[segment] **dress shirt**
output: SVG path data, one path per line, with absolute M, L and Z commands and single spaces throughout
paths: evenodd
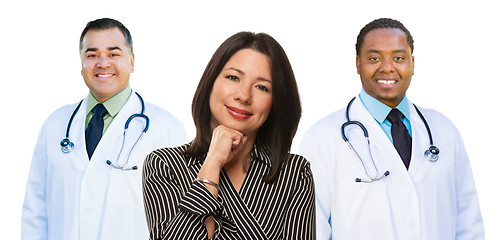
M 301 239 L 306 240 L 315 238 L 315 225 L 314 184 L 309 162 L 301 156 L 291 154 L 288 162 L 281 171 L 276 181 L 269 183 L 264 182 L 263 176 L 269 172 L 271 165 L 269 151 L 259 149 L 255 146 L 252 151 L 252 160 L 241 189 L 238 193 L 223 168 L 220 173 L 220 190 L 216 198 L 202 182 L 193 182 L 203 164 L 202 159 L 187 159 L 183 154 L 190 144 L 174 148 L 165 148 L 157 150 L 148 155 L 144 164 L 144 199 L 148 224 L 150 233 L 150 239 L 208 239 L 204 218 L 212 216 L 216 224 L 214 239 Z
M 392 143 L 393 143 L 391 132 L 391 122 L 388 120 L 386 118 L 392 109 L 388 106 L 378 100 L 374 98 L 369 95 L 362 89 L 362 90 L 359 96 L 362 102 L 365 107 L 378 123 Z M 401 102 L 395 108 L 401 111 L 404 116 L 402 120 L 406 127 L 408 131 L 410 136 L 412 137 L 411 127 L 410 120 L 410 112 L 408 106 L 408 101 L 405 95 Z
M 106 101 L 102 103 L 106 107 L 107 112 L 103 118 L 104 123 L 103 132 L 104 134 L 108 128 L 115 117 L 120 111 L 131 95 L 132 91 L 128 84 L 125 89 L 115 95 Z M 96 105 L 100 103 L 90 92 L 88 98 L 88 103 L 86 109 L 86 115 L 85 128 L 87 129 L 89 122 L 93 116 L 92 110 Z

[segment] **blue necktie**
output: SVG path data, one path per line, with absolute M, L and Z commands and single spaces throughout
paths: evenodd
M 404 116 L 398 109 L 392 109 L 387 118 L 392 124 L 391 128 L 391 132 L 394 146 L 398 152 L 408 170 L 410 164 L 411 154 L 412 140 L 404 123 L 401 121 Z
M 90 160 L 98 144 L 102 136 L 104 125 L 103 117 L 107 112 L 107 111 L 103 104 L 99 103 L 92 110 L 94 115 L 91 119 L 85 132 L 86 142 L 86 147 L 89 158 Z

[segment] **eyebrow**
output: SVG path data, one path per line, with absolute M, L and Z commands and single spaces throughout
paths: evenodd
M 226 71 L 229 70 L 233 70 L 243 75 L 244 75 L 246 74 L 242 71 L 238 69 L 231 67 L 228 68 L 224 70 Z M 261 81 L 265 81 L 273 83 L 272 82 L 272 81 L 268 79 L 261 77 L 256 78 Z
M 365 52 L 370 53 L 379 53 L 384 52 L 379 50 L 374 49 L 370 49 Z M 394 53 L 404 53 L 408 52 L 404 49 L 400 49 L 392 51 Z
M 118 50 L 122 51 L 122 49 L 121 48 L 117 46 L 112 46 L 114 47 L 108 47 L 107 50 L 109 51 Z M 98 48 L 88 48 L 84 51 L 87 52 L 93 52 L 98 50 Z
M 228 68 L 224 70 L 227 70 L 225 71 L 229 70 L 233 70 L 243 75 L 244 75 L 246 74 L 242 71 L 238 69 L 231 67 Z
M 268 79 L 261 77 L 259 77 L 258 80 L 262 81 L 266 81 L 271 83 L 272 85 L 272 81 Z

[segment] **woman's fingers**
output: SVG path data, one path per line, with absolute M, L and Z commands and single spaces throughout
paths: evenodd
M 233 141 L 233 143 L 231 153 L 234 154 L 237 152 L 241 151 L 242 147 L 243 147 L 247 140 L 247 136 L 244 136 L 240 138 Z
M 219 162 L 221 167 L 227 163 L 232 156 L 232 154 L 240 151 L 243 145 L 247 139 L 243 134 L 238 131 L 229 128 L 222 125 L 219 125 L 214 129 L 208 153 L 207 160 L 215 160 Z

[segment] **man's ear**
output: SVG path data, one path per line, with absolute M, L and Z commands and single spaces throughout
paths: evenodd
M 130 62 L 131 65 L 131 69 L 130 73 L 133 73 L 134 71 L 134 54 L 135 53 L 131 54 L 131 61 L 130 59 L 131 63 Z
M 356 55 L 356 63 L 357 73 L 360 74 L 360 59 L 358 55 Z
M 412 75 L 414 75 L 414 61 L 415 59 L 413 55 L 411 59 L 412 63 Z

